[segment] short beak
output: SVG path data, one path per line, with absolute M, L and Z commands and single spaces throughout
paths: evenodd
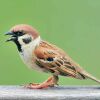
M 6 35 L 13 35 L 15 33 L 11 32 L 7 32 L 7 33 L 4 34 Z
M 11 38 L 7 39 L 6 42 L 13 41 L 17 38 L 15 37 L 13 32 L 8 32 L 4 34 L 7 35 L 11 35 Z

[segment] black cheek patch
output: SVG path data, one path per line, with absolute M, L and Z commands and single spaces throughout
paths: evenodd
M 30 36 L 29 38 L 22 39 L 24 40 L 22 41 L 26 44 L 30 43 L 32 40 Z
M 46 59 L 48 60 L 46 61 L 53 61 L 54 59 L 50 57 Z

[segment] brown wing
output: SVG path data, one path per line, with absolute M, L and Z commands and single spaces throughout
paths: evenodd
M 44 68 L 50 72 L 57 75 L 67 76 L 76 78 L 81 79 L 85 79 L 85 76 L 80 73 L 81 69 L 82 70 L 79 66 L 78 64 L 77 64 L 73 61 L 71 59 L 65 52 L 54 45 L 49 44 L 48 42 L 42 41 L 39 46 L 35 49 L 34 53 L 36 57 L 36 61 L 35 59 L 36 64 L 37 64 L 42 68 Z

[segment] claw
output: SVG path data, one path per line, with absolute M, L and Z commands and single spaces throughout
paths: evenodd
M 47 78 L 49 79 L 44 82 L 40 84 L 38 83 L 31 83 L 23 87 L 26 87 L 24 88 L 35 89 L 43 89 L 51 87 L 54 87 L 55 84 L 53 82 L 53 77 L 49 77 L 51 78 Z

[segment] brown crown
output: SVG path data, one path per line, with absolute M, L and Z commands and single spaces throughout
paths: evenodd
M 35 30 L 32 26 L 24 24 L 18 24 L 20 25 L 16 25 L 11 28 L 10 31 L 13 32 L 23 31 L 25 34 L 29 34 L 33 36 L 35 38 L 37 38 L 39 35 L 36 29 Z

